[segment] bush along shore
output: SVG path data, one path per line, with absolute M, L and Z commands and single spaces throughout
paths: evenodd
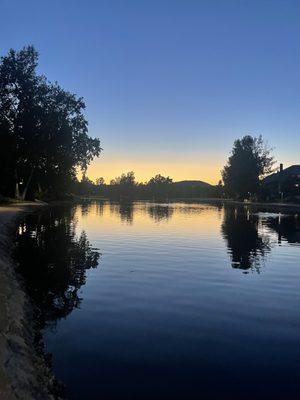
M 0 307 L 0 324 L 1 328 L 0 345 L 0 399 L 5 400 L 15 400 L 19 399 L 34 400 L 55 400 L 64 398 L 62 388 L 53 375 L 49 359 L 44 352 L 42 339 L 35 318 L 35 311 L 24 289 L 22 279 L 17 272 L 11 257 L 11 252 L 13 248 L 13 234 L 21 217 L 26 213 L 40 210 L 46 203 L 32 203 L 26 202 L 0 206 L 0 294 L 1 298 Z

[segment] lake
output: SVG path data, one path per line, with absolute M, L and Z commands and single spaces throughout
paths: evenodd
M 164 203 L 136 202 L 124 204 L 102 201 L 90 201 L 82 204 L 60 206 L 27 216 L 18 228 L 15 256 L 25 280 L 29 294 L 39 309 L 39 318 L 47 352 L 52 354 L 55 374 L 65 385 L 69 399 L 257 399 L 277 399 L 300 398 L 300 216 L 295 213 L 285 214 L 271 213 L 261 209 L 196 203 Z

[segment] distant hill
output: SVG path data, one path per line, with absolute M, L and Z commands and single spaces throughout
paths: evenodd
M 205 182 L 198 180 L 186 180 L 182 181 L 174 182 L 173 184 L 179 187 L 186 188 L 192 188 L 190 187 L 199 188 L 212 188 L 213 186 Z
M 214 197 L 215 195 L 216 187 L 209 184 L 205 182 L 198 180 L 183 180 L 185 181 L 174 182 L 172 186 L 172 196 L 175 197 L 186 197 L 184 198 L 191 197 Z

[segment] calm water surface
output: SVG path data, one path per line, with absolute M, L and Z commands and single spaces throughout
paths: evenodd
M 17 236 L 16 256 L 32 297 L 39 306 L 47 351 L 53 354 L 54 368 L 58 378 L 65 384 L 70 399 L 249 399 L 300 399 L 300 218 L 296 214 L 284 215 L 249 209 L 185 203 L 157 204 L 142 202 L 127 204 L 92 202 L 84 204 L 48 210 L 41 214 L 28 216 L 20 226 Z

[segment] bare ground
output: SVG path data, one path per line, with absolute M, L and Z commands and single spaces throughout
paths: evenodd
M 36 348 L 36 332 L 34 327 L 33 312 L 30 302 L 25 293 L 22 286 L 22 280 L 18 275 L 10 257 L 11 250 L 13 245 L 13 233 L 21 216 L 40 208 L 42 204 L 25 202 L 0 207 L 0 334 L 0 400 L 40 400 L 56 399 L 60 397 L 50 394 L 51 388 L 54 384 L 54 378 L 41 351 Z

